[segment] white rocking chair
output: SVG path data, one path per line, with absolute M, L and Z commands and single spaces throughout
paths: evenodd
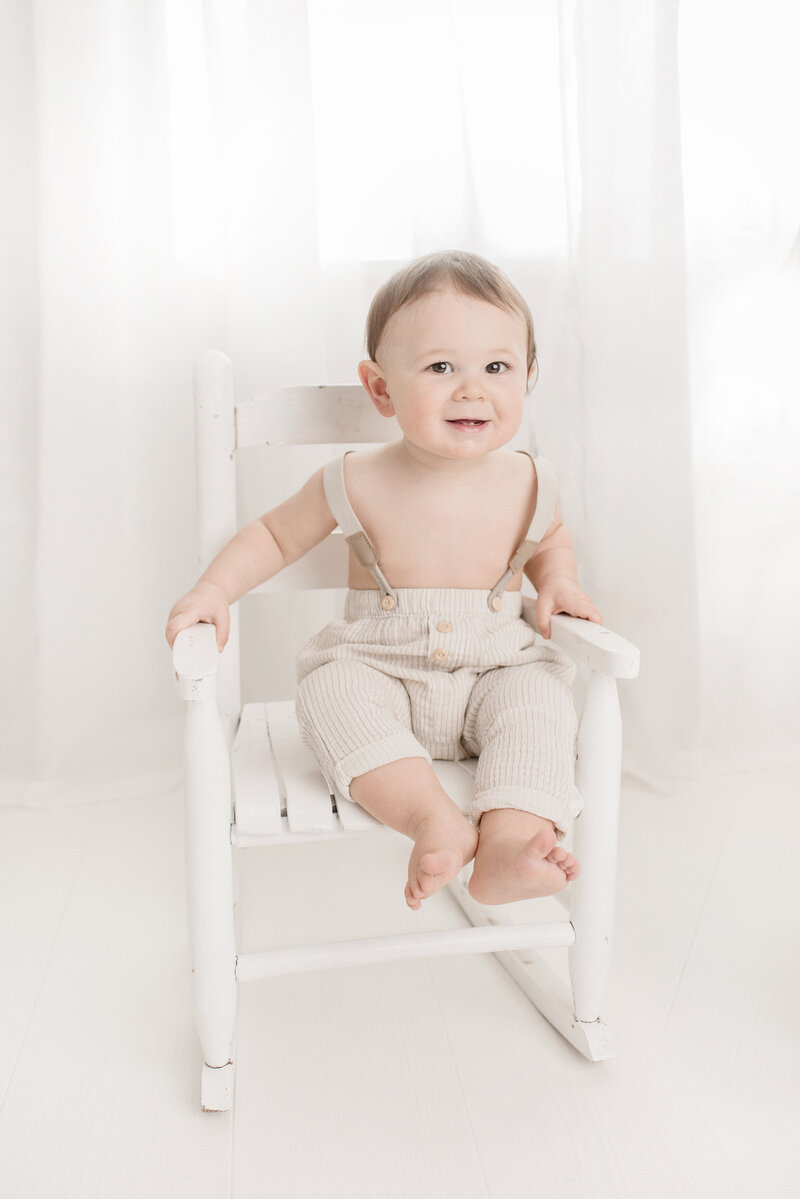
M 353 802 L 333 797 L 309 750 L 301 743 L 292 701 L 240 706 L 238 618 L 233 608 L 230 642 L 219 656 L 213 626 L 200 624 L 179 634 L 172 652 L 179 693 L 188 702 L 185 750 L 185 795 L 189 925 L 195 1019 L 203 1055 L 201 1100 L 204 1111 L 228 1110 L 232 1104 L 237 983 L 293 972 L 446 954 L 493 952 L 536 1007 L 565 1038 L 591 1061 L 614 1056 L 610 1034 L 600 1018 L 608 970 L 614 899 L 622 726 L 615 680 L 638 674 L 638 649 L 605 628 L 563 615 L 552 618 L 552 643 L 589 671 L 577 742 L 576 782 L 586 805 L 573 830 L 582 875 L 557 897 L 564 919 L 520 923 L 515 909 L 549 901 L 483 907 L 467 893 L 471 864 L 448 886 L 473 927 L 237 954 L 234 920 L 234 875 L 231 848 L 342 839 L 385 828 Z M 352 445 L 389 440 L 397 430 L 374 410 L 360 387 L 295 388 L 235 405 L 231 360 L 211 350 L 198 360 L 195 382 L 200 548 L 202 569 L 237 530 L 235 452 L 246 445 Z M 347 548 L 343 537 L 334 535 L 284 573 L 295 572 L 303 587 L 343 589 Z M 434 763 L 441 784 L 465 813 L 471 796 L 474 761 Z M 568 945 L 570 987 L 535 950 Z M 523 616 L 534 625 L 534 603 L 526 597 Z

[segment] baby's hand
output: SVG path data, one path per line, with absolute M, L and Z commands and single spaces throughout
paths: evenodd
M 551 631 L 551 615 L 558 613 L 563 613 L 602 624 L 602 617 L 590 599 L 571 578 L 556 578 L 544 583 L 538 594 L 535 611 L 538 628 L 543 637 L 549 638 Z
M 228 639 L 230 627 L 230 614 L 228 598 L 222 588 L 210 582 L 200 582 L 175 604 L 170 612 L 165 632 L 169 647 L 173 646 L 176 636 L 181 630 L 191 627 L 199 622 L 213 624 L 216 629 L 217 650 L 222 651 Z

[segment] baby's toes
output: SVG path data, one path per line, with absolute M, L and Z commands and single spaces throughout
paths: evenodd
M 580 867 L 574 855 L 560 846 L 556 846 L 548 856 L 547 860 L 560 867 L 565 873 L 569 881 L 570 879 L 577 878 L 580 872 Z
M 560 867 L 566 870 L 566 860 L 571 856 L 562 846 L 555 846 L 547 856 L 547 860 Z
M 444 851 L 437 851 L 423 854 L 420 859 L 417 877 L 421 895 L 427 894 L 436 887 L 440 880 L 440 876 L 446 872 L 450 862 L 451 855 Z
M 558 864 L 563 869 L 566 874 L 568 879 L 572 879 L 578 877 L 580 870 L 579 864 L 575 856 L 571 853 L 564 852 L 562 857 Z

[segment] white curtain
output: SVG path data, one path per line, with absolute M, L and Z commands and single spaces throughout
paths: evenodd
M 692 410 L 702 704 L 699 747 L 702 766 L 730 771 L 798 762 L 800 628 L 796 616 L 800 603 L 800 376 L 800 162 L 796 149 L 800 132 L 800 80 L 794 66 L 800 15 L 791 0 L 768 0 L 766 4 L 722 6 L 705 0 L 682 8 L 679 51 L 687 260 L 688 338 Z
M 357 0 L 139 0 L 110 4 L 101 0 L 7 0 L 0 11 L 0 145 L 7 183 L 0 197 L 3 404 L 4 664 L 1 719 L 4 771 L 29 801 L 53 779 L 122 765 L 156 781 L 177 762 L 181 721 L 162 633 L 166 610 L 195 577 L 191 369 L 195 354 L 212 345 L 232 355 L 240 395 L 295 381 L 353 381 L 369 296 L 397 264 L 421 252 L 456 245 L 482 252 L 505 268 L 532 303 L 543 365 L 533 402 L 539 449 L 558 464 L 585 580 L 610 625 L 642 647 L 642 678 L 622 686 L 628 768 L 657 781 L 678 773 L 752 767 L 794 753 L 793 608 L 798 605 L 796 360 L 798 176 L 792 164 L 800 108 L 790 53 L 793 31 L 789 4 L 761 4 L 757 25 L 717 0 L 590 3 L 410 0 L 400 7 Z

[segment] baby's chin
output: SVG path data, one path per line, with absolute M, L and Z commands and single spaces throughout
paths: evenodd
M 500 439 L 487 437 L 479 430 L 472 434 L 455 434 L 450 437 L 446 435 L 436 443 L 417 441 L 407 435 L 402 438 L 400 445 L 409 458 L 432 469 L 444 470 L 461 465 L 467 466 L 482 462 L 494 457 L 499 452 L 506 452 L 504 448 L 512 438 Z

